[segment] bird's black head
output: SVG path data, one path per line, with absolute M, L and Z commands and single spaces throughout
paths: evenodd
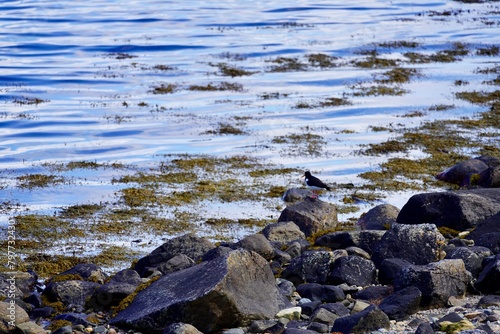
M 304 174 L 305 177 L 307 178 L 311 177 L 311 175 L 310 171 L 306 171 Z

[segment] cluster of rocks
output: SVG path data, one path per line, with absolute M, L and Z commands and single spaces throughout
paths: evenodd
M 335 206 L 309 197 L 301 190 L 292 190 L 297 201 L 284 209 L 277 222 L 267 226 L 259 233 L 250 235 L 235 243 L 215 244 L 189 233 L 169 240 L 129 268 L 107 277 L 99 267 L 92 264 L 81 264 L 50 279 L 36 292 L 37 278 L 33 272 L 16 274 L 16 329 L 9 327 L 9 298 L 0 303 L 0 332 L 14 330 L 18 333 L 46 333 L 39 320 L 50 319 L 51 325 L 62 324 L 53 333 L 199 333 L 243 334 L 248 333 L 410 333 L 500 333 L 500 188 L 479 188 L 468 190 L 417 194 L 400 210 L 388 204 L 377 206 L 361 217 L 356 230 L 340 231 Z

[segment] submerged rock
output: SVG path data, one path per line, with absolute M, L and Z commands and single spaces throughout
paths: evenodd
M 266 260 L 256 253 L 242 250 L 237 250 L 228 254 L 186 269 L 163 276 L 137 295 L 129 307 L 122 311 L 112 320 L 112 324 L 147 332 L 160 333 L 170 322 L 183 322 L 191 324 L 204 333 L 213 332 L 226 328 L 232 328 L 249 324 L 252 320 L 273 318 L 278 311 L 289 306 L 289 302 L 280 294 L 271 270 Z

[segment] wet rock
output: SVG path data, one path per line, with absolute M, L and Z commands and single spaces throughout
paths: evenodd
M 445 249 L 446 255 L 445 259 L 462 259 L 464 262 L 466 270 L 468 270 L 475 278 L 481 272 L 482 268 L 482 261 L 487 257 L 492 255 L 491 251 L 487 247 L 474 246 L 472 247 L 453 247 Z
M 426 264 L 439 259 L 439 254 L 441 249 L 445 243 L 445 239 L 437 229 L 435 225 L 430 224 L 408 225 L 397 224 L 392 228 L 386 232 L 372 254 L 372 259 L 378 267 L 384 259 L 393 258 L 399 258 L 408 261 L 413 264 Z
M 111 278 L 109 282 L 96 289 L 96 290 L 87 304 L 87 307 L 91 307 L 95 310 L 108 309 L 113 306 L 117 306 L 123 299 L 134 292 L 137 287 L 141 282 L 141 279 L 139 275 L 135 270 L 125 269 L 117 273 Z
M 397 224 L 419 224 L 423 223 L 434 224 L 438 227 L 447 227 L 455 230 L 462 231 L 475 227 L 478 223 L 487 219 L 500 211 L 500 188 L 478 189 L 458 191 L 439 192 L 418 194 L 411 197 L 408 202 L 404 205 L 397 219 Z
M 474 287 L 479 291 L 486 294 L 500 294 L 500 285 L 497 283 L 500 282 L 500 253 L 498 253 L 494 259 L 494 260 L 489 262 L 481 272 L 476 281 Z
M 411 286 L 402 289 L 383 299 L 379 306 L 382 311 L 388 315 L 389 319 L 394 320 L 400 321 L 405 319 L 410 315 L 415 313 L 419 310 L 419 306 L 421 301 L 422 295 L 421 291 L 417 287 Z
M 344 300 L 346 296 L 342 289 L 336 286 L 332 285 L 323 285 L 316 283 L 308 283 L 297 286 L 297 291 L 301 297 L 310 299 L 312 301 L 331 302 L 335 302 Z
M 280 310 L 287 307 L 289 303 L 279 292 L 276 286 L 274 277 L 266 260 L 256 253 L 242 250 L 236 250 L 226 255 L 162 277 L 137 295 L 129 307 L 122 311 L 112 320 L 110 324 L 143 331 L 160 332 L 169 322 L 181 322 L 190 323 L 204 333 L 217 331 L 223 328 L 232 328 L 247 325 L 253 320 L 272 318 Z
M 421 305 L 428 307 L 442 307 L 446 306 L 448 299 L 452 296 L 463 296 L 471 279 L 471 275 L 465 268 L 463 261 L 459 259 L 453 260 L 443 260 L 425 265 L 411 265 L 403 269 L 396 278 L 394 284 L 395 290 L 398 291 L 410 286 L 416 286 L 422 293 Z
M 383 260 L 379 267 L 378 277 L 381 284 L 388 284 L 392 285 L 396 276 L 397 276 L 402 269 L 411 264 L 409 261 L 403 259 L 395 258 L 389 258 Z
M 291 241 L 298 239 L 304 239 L 305 235 L 295 223 L 291 221 L 280 221 L 280 222 L 267 225 L 262 231 L 262 233 L 269 241 L 273 242 L 277 242 L 280 244 L 285 244 Z
M 311 315 L 316 308 L 322 304 L 323 303 L 319 300 L 314 300 L 316 301 L 310 301 L 297 304 L 301 307 L 302 311 L 302 314 L 309 316 Z
M 296 202 L 302 200 L 306 198 L 312 194 L 310 190 L 302 188 L 289 188 L 291 189 L 287 189 L 282 199 L 286 202 Z
M 463 161 L 447 169 L 436 175 L 436 179 L 449 183 L 455 184 L 459 185 L 463 187 L 471 187 L 471 180 L 473 177 L 473 175 L 478 175 L 490 167 L 484 162 L 478 159 L 468 159 L 470 160 Z
M 84 306 L 86 302 L 94 293 L 97 288 L 101 286 L 100 284 L 92 282 L 77 280 L 67 280 L 69 281 L 53 282 L 49 283 L 43 293 L 50 302 L 54 302 L 61 301 L 66 307 L 70 306 Z
M 29 321 L 29 317 L 25 310 L 18 306 L 14 301 L 10 302 L 6 302 L 0 301 L 0 332 L 7 333 L 14 331 L 15 326 Z
M 391 328 L 389 319 L 385 313 L 381 311 L 378 307 L 371 305 L 362 311 L 352 315 L 336 319 L 331 330 L 333 332 L 350 333 L 357 334 L 368 333 L 382 328 L 387 329 Z
M 206 252 L 216 247 L 211 242 L 203 238 L 199 238 L 193 234 L 186 234 L 169 240 L 159 247 L 154 250 L 148 255 L 140 259 L 135 266 L 135 269 L 143 278 L 148 268 L 155 268 L 171 259 L 176 255 L 183 254 L 197 262 Z
M 338 258 L 334 263 L 328 279 L 329 282 L 335 285 L 345 283 L 349 285 L 366 286 L 377 283 L 377 273 L 375 265 L 372 261 L 358 256 L 349 255 L 349 256 Z
M 75 275 L 79 276 L 86 281 L 99 283 L 103 283 L 107 277 L 103 270 L 98 266 L 94 264 L 78 264 L 70 269 L 58 275 L 54 276 L 54 281 L 62 277 L 67 276 Z
M 195 327 L 189 324 L 183 323 L 173 323 L 169 325 L 163 330 L 162 334 L 202 334 L 202 332 L 198 331 Z
M 330 251 L 307 251 L 293 259 L 290 264 L 282 273 L 281 277 L 290 281 L 297 285 L 304 282 L 320 283 L 321 284 L 326 283 L 332 265 L 339 255 Z M 347 255 L 346 251 L 342 256 Z
M 398 215 L 400 211 L 398 208 L 390 204 L 381 204 L 371 209 L 366 213 L 362 215 L 356 224 L 363 230 L 387 230 L 395 224 Z
M 254 251 L 263 257 L 267 260 L 272 259 L 274 255 L 274 251 L 272 246 L 268 239 L 264 235 L 260 234 L 254 234 L 246 237 L 236 243 L 236 247 L 240 247 L 249 251 Z
M 335 228 L 338 223 L 337 214 L 335 206 L 329 203 L 324 202 L 320 200 L 308 197 L 303 200 L 295 204 L 286 207 L 282 212 L 278 220 L 279 222 L 284 221 L 293 221 L 307 237 L 315 233 Z
M 342 231 L 331 233 L 326 234 L 320 237 L 316 240 L 315 245 L 324 247 L 328 247 L 332 249 L 343 249 L 354 246 L 362 249 L 368 253 L 372 255 L 373 250 L 378 243 L 386 232 L 387 231 L 366 230 L 368 231 Z

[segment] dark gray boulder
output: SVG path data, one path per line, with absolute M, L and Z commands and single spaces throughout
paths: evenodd
M 318 308 L 312 313 L 310 317 L 310 321 L 326 324 L 330 326 L 334 323 L 335 320 L 339 318 L 339 315 L 336 314 L 330 311 L 325 308 Z
M 489 262 L 481 272 L 476 281 L 474 285 L 475 288 L 482 293 L 487 294 L 500 294 L 500 253 L 498 253 L 493 260 Z
M 489 167 L 486 163 L 478 159 L 470 159 L 465 161 L 460 162 L 453 166 L 448 168 L 440 173 L 436 175 L 436 179 L 449 183 L 456 184 L 463 187 L 471 187 L 471 179 L 474 179 L 473 175 L 478 175 L 482 172 L 488 169 Z
M 337 213 L 334 205 L 320 200 L 308 197 L 303 200 L 295 204 L 288 206 L 282 211 L 278 221 L 293 221 L 307 237 L 315 233 L 328 230 L 333 229 L 338 225 Z
M 113 306 L 117 306 L 123 299 L 134 292 L 137 287 L 141 282 L 141 279 L 139 275 L 135 270 L 129 269 L 125 269 L 117 273 L 105 284 L 97 288 L 88 302 L 86 306 L 95 310 L 108 309 Z
M 316 283 L 305 283 L 297 286 L 297 291 L 302 298 L 307 298 L 313 301 L 319 301 L 328 303 L 340 301 L 345 300 L 346 296 L 342 289 L 336 286 L 332 285 L 323 285 Z
M 377 285 L 372 285 L 374 286 L 369 286 L 358 291 L 351 296 L 356 299 L 360 299 L 369 302 L 369 303 L 378 305 L 383 299 L 387 297 L 393 293 L 393 288 L 389 286 Z
M 473 277 L 477 277 L 483 268 L 482 267 L 482 263 L 485 258 L 492 255 L 492 252 L 488 248 L 479 246 L 473 246 L 471 247 L 451 247 L 445 249 L 446 255 L 445 259 L 461 259 L 464 261 L 465 267 L 473 276 Z
M 167 261 L 165 262 L 160 263 L 155 269 L 162 273 L 164 275 L 173 272 L 177 271 L 193 266 L 196 262 L 185 254 L 178 254 L 173 257 Z
M 220 256 L 226 255 L 227 254 L 234 250 L 233 249 L 229 247 L 225 246 L 219 246 L 217 247 L 212 249 L 206 252 L 202 257 L 202 261 L 209 261 L 214 259 Z
M 270 242 L 264 235 L 260 234 L 254 234 L 247 236 L 238 242 L 237 242 L 235 246 L 240 247 L 249 251 L 254 251 L 263 257 L 267 260 L 272 259 L 274 255 L 274 251 L 272 246 Z
M 46 287 L 42 294 L 44 296 L 51 302 L 62 302 L 66 307 L 71 305 L 74 306 L 84 306 L 87 300 L 94 294 L 95 290 L 101 286 L 101 285 L 97 283 L 79 280 L 66 280 L 68 281 L 50 282 Z
M 273 318 L 278 311 L 289 306 L 289 302 L 280 293 L 276 285 L 275 279 L 266 260 L 256 253 L 243 250 L 236 250 L 228 254 L 183 270 L 166 275 L 162 277 L 145 289 L 139 292 L 131 304 L 110 321 L 112 325 L 140 330 L 142 332 L 160 333 L 167 324 L 173 322 L 182 322 L 191 324 L 204 333 L 216 332 L 224 328 L 232 328 L 248 325 L 252 320 Z
M 302 188 L 289 188 L 291 189 L 287 189 L 282 199 L 286 202 L 296 202 L 304 199 L 311 195 L 312 193 L 310 190 Z
M 429 322 L 422 322 L 417 328 L 415 332 L 415 334 L 435 334 L 435 332 L 432 326 Z
M 291 221 L 282 221 L 268 225 L 262 230 L 262 234 L 271 242 L 276 242 L 280 244 L 285 244 L 291 241 L 298 239 L 304 239 L 305 235 L 295 223 Z
M 383 328 L 388 330 L 390 327 L 390 321 L 387 315 L 374 305 L 371 305 L 362 311 L 349 316 L 343 317 L 336 319 L 332 327 L 331 331 L 334 332 L 358 334 L 363 334 Z
M 400 210 L 396 207 L 390 204 L 381 204 L 371 209 L 360 217 L 357 224 L 362 230 L 388 230 L 395 223 Z
M 500 187 L 500 166 L 494 166 L 496 167 L 491 167 L 484 171 L 479 174 L 479 180 L 477 181 L 477 185 L 482 187 L 489 188 L 496 188 Z
M 394 320 L 401 321 L 405 319 L 410 315 L 416 313 L 419 309 L 420 304 L 422 296 L 421 291 L 417 287 L 413 286 L 409 286 L 396 292 L 389 296 L 383 299 L 379 306 L 382 311 L 388 315 L 389 319 Z
M 342 253 L 329 251 L 306 251 L 299 256 L 293 259 L 283 272 L 282 271 L 281 277 L 290 281 L 297 285 L 305 282 L 318 283 L 322 284 L 326 283 L 329 274 L 332 266 L 336 259 L 340 256 L 347 256 L 347 251 Z
M 358 247 L 372 255 L 373 250 L 382 238 L 386 231 L 372 230 L 367 230 L 365 231 L 340 231 L 326 234 L 316 239 L 315 244 L 316 246 L 327 247 L 333 249 L 343 249 L 354 246 Z
M 487 219 L 496 214 L 500 211 L 500 188 L 480 189 L 440 192 L 418 194 L 411 197 L 408 202 L 404 205 L 397 219 L 397 224 L 421 224 L 423 223 L 434 224 L 438 227 L 447 227 L 455 230 L 462 231 L 475 227 L 478 223 Z
M 440 255 L 440 251 L 445 244 L 445 239 L 433 224 L 405 225 L 401 224 L 397 224 L 385 233 L 380 242 L 376 246 L 372 255 L 372 259 L 378 267 L 384 259 L 393 258 L 399 258 L 408 261 L 413 264 L 426 264 L 439 259 Z
M 379 266 L 379 270 L 378 274 L 379 282 L 382 284 L 387 284 L 392 285 L 395 279 L 401 270 L 411 264 L 409 261 L 403 259 L 395 258 L 389 258 L 383 260 Z
M 494 215 L 483 221 L 478 223 L 476 227 L 472 232 L 468 234 L 466 238 L 474 241 L 476 246 L 483 246 L 489 248 L 492 252 L 496 254 L 500 251 L 500 211 Z
M 209 241 L 203 238 L 200 238 L 190 233 L 169 240 L 154 250 L 148 255 L 140 259 L 136 264 L 134 268 L 142 277 L 151 268 L 156 268 L 163 263 L 165 263 L 177 255 L 183 254 L 197 262 L 206 252 L 216 247 L 215 245 Z
M 163 331 L 162 334 L 202 334 L 202 332 L 198 331 L 195 327 L 189 324 L 184 323 L 180 323 L 176 322 L 178 323 L 173 323 L 168 325 Z
M 349 256 L 339 258 L 334 263 L 328 279 L 329 283 L 336 285 L 344 283 L 357 286 L 366 286 L 378 283 L 377 282 L 377 273 L 375 265 L 372 261 L 358 256 L 353 256 L 349 255 Z
M 404 268 L 396 278 L 394 282 L 395 292 L 411 286 L 417 287 L 422 293 L 421 305 L 428 307 L 444 307 L 451 296 L 455 297 L 464 295 L 472 278 L 471 275 L 465 268 L 464 262 L 460 259 L 450 259 L 423 265 L 411 265 Z

